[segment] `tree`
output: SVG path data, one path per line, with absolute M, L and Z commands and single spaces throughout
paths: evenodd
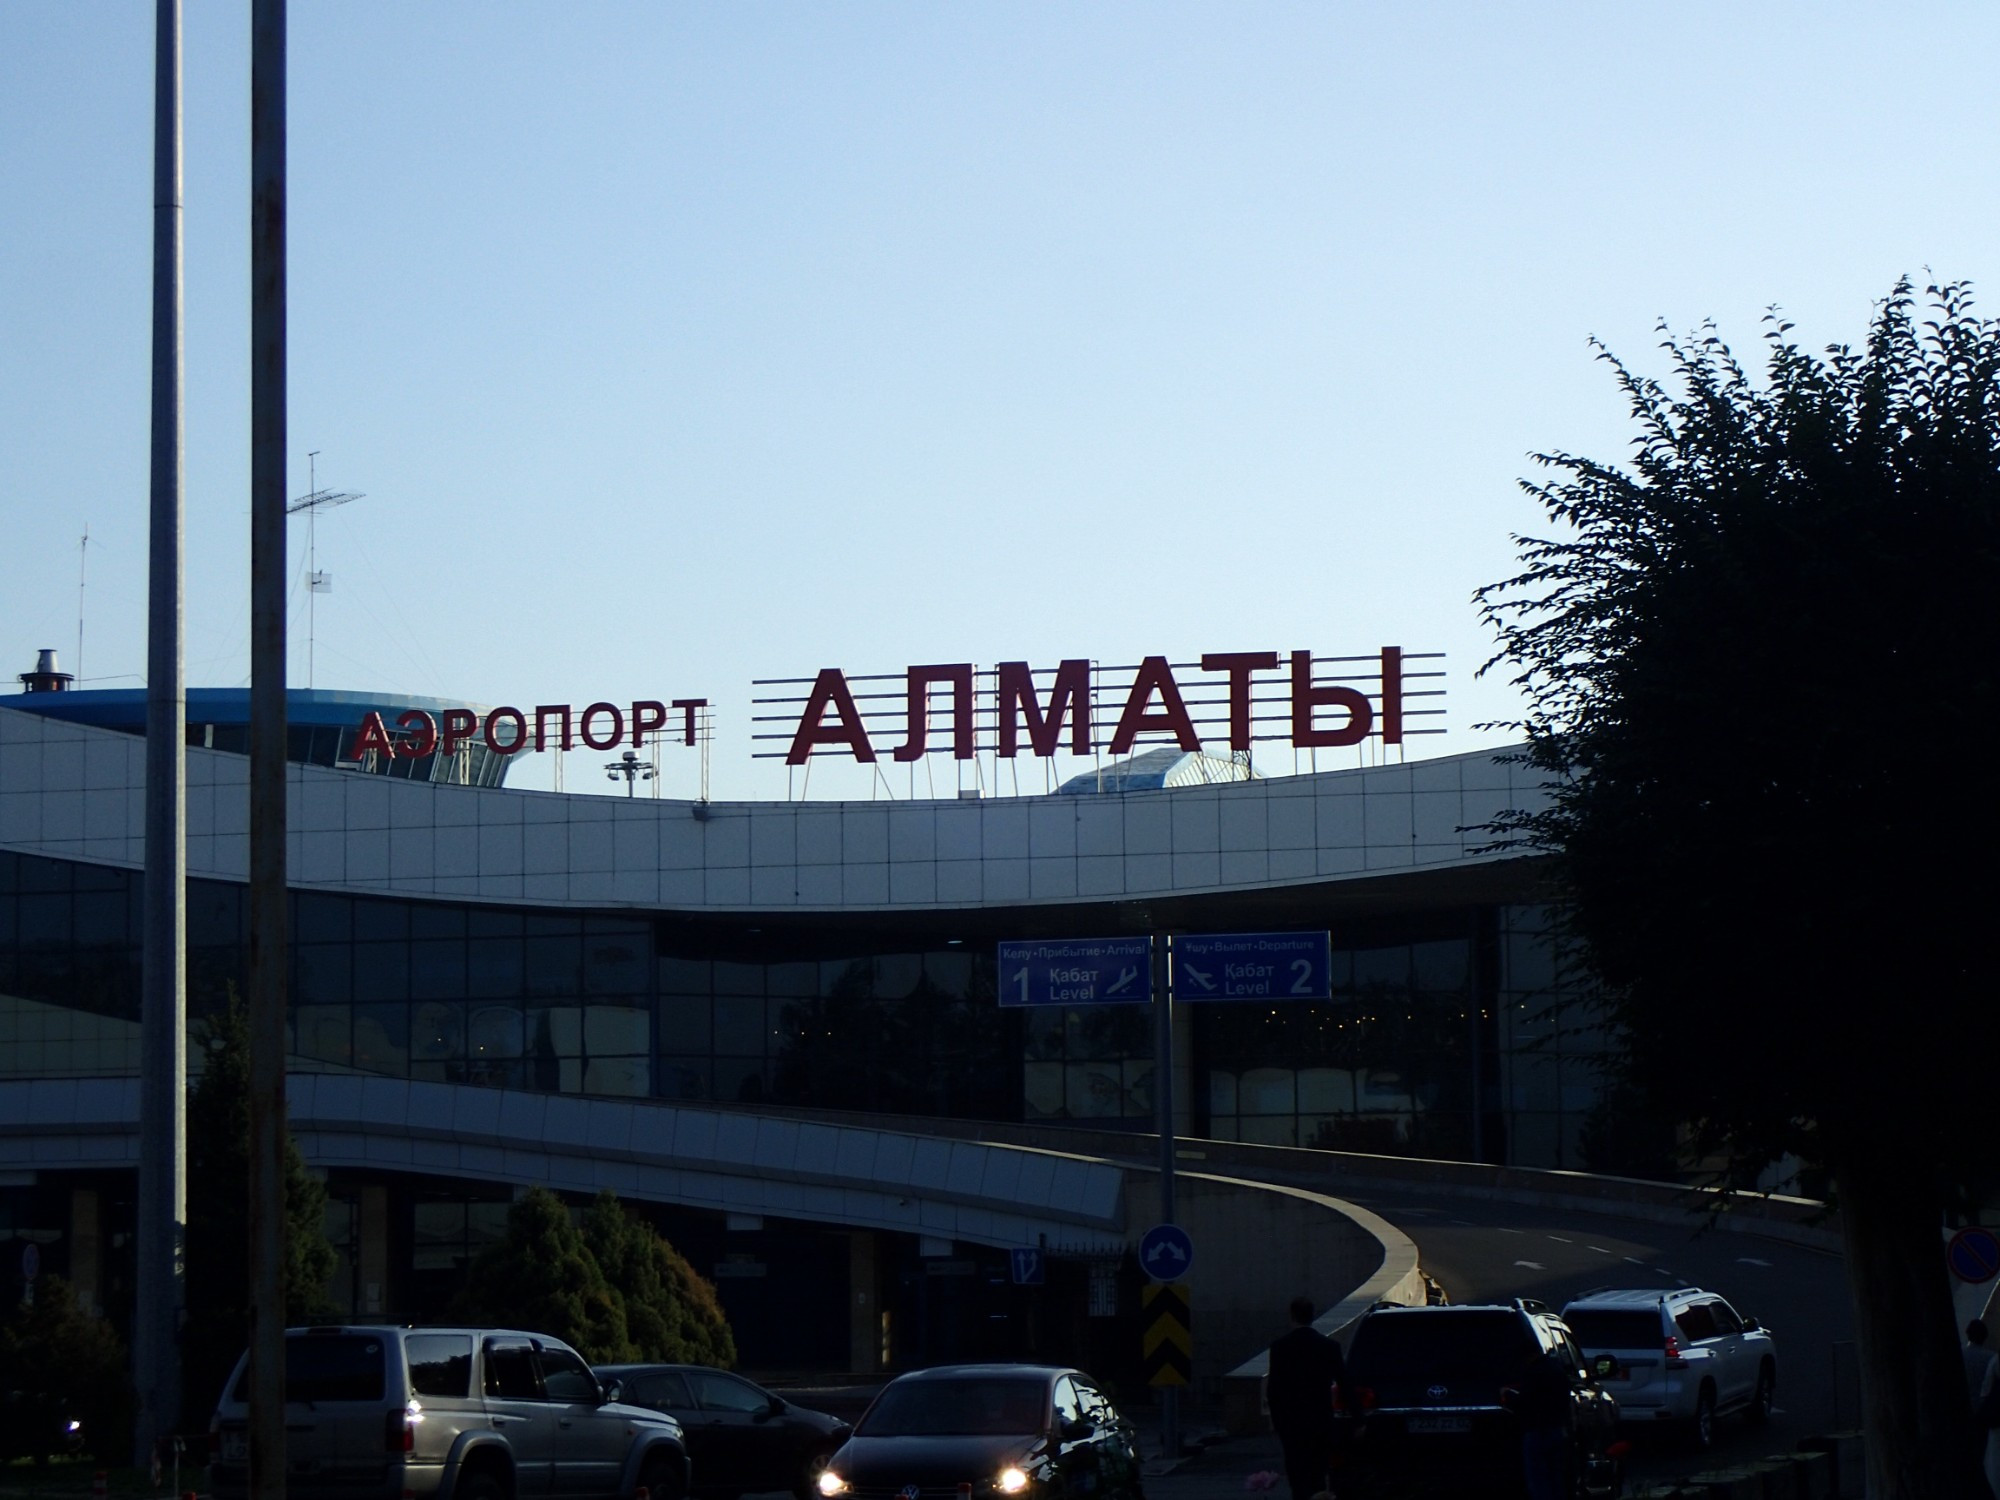
M 468 1268 L 465 1286 L 453 1305 L 453 1314 L 469 1322 L 518 1327 L 545 1333 L 567 1342 L 592 1363 L 625 1361 L 639 1357 L 629 1338 L 623 1298 L 610 1285 L 565 1205 L 549 1190 L 537 1186 L 510 1207 L 504 1238 L 482 1251 Z
M 203 1054 L 203 1071 L 189 1098 L 187 1124 L 186 1324 L 182 1339 L 184 1426 L 205 1428 L 215 1401 L 248 1339 L 249 1054 L 247 1009 L 232 985 L 223 1011 L 200 1022 L 195 1041 Z M 287 1132 L 284 1165 L 284 1277 L 287 1323 L 301 1323 L 335 1311 L 324 1290 L 338 1260 L 324 1233 L 326 1190 L 308 1171 L 296 1145 Z
M 623 1299 L 629 1336 L 639 1359 L 729 1367 L 735 1363 L 736 1352 L 732 1333 L 713 1286 L 648 1223 L 627 1213 L 614 1194 L 604 1189 L 583 1216 L 583 1237 L 609 1283 Z
M 733 1339 L 713 1289 L 649 1225 L 628 1215 L 613 1194 L 605 1190 L 585 1214 L 581 1228 L 558 1196 L 537 1186 L 511 1206 L 505 1236 L 474 1259 L 452 1313 L 470 1322 L 520 1327 L 551 1335 L 573 1346 L 592 1364 L 642 1360 L 731 1364 L 735 1355 Z
M 41 1462 L 61 1448 L 68 1422 L 80 1422 L 84 1445 L 96 1456 L 122 1462 L 131 1449 L 134 1402 L 125 1347 L 107 1321 L 82 1307 L 65 1280 L 52 1276 L 37 1281 L 33 1300 L 20 1302 L 0 1325 L 0 1368 L 9 1372 L 0 1413 L 0 1461 L 22 1454 Z
M 1872 1495 L 1920 1497 L 1973 1495 L 1972 1433 L 1938 1228 L 1942 1209 L 1990 1186 L 1994 1106 L 1987 1069 L 2000 1037 L 1988 952 L 2000 803 L 1985 784 L 2000 725 L 2000 325 L 1975 317 L 1963 283 L 1929 287 L 1924 322 L 1906 280 L 1878 307 L 1864 348 L 1803 353 L 1775 313 L 1767 323 L 1766 378 L 1754 382 L 1712 330 L 1665 342 L 1677 395 L 1604 352 L 1639 428 L 1628 468 L 1560 452 L 1536 455 L 1546 477 L 1523 485 L 1563 533 L 1515 540 L 1525 570 L 1475 596 L 1526 701 L 1526 758 L 1546 775 L 1552 800 L 1511 825 L 1522 844 L 1552 853 L 1567 924 L 1584 942 L 1624 1032 L 1631 1083 L 1693 1124 L 1697 1150 L 1726 1149 L 1746 1165 L 1793 1152 L 1831 1173 L 1855 1298 Z

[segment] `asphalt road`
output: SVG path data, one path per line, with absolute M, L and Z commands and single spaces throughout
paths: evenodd
M 1851 1300 L 1840 1256 L 1748 1234 L 1705 1229 L 1693 1219 L 1685 1226 L 1462 1199 L 1426 1198 L 1383 1192 L 1347 1196 L 1405 1230 L 1418 1245 L 1423 1268 L 1440 1282 L 1453 1303 L 1504 1301 L 1515 1296 L 1537 1298 L 1558 1312 L 1567 1300 L 1591 1288 L 1698 1286 L 1718 1293 L 1771 1330 L 1778 1348 L 1779 1378 L 1773 1421 L 1760 1430 L 1735 1417 L 1720 1421 L 1716 1446 L 1706 1455 L 1691 1454 L 1668 1436 L 1641 1435 L 1627 1472 L 1636 1479 L 1669 1477 L 1792 1449 L 1805 1436 L 1859 1426 Z

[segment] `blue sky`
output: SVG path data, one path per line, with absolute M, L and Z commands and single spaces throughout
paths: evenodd
M 1970 5 L 451 4 L 296 2 L 291 12 L 291 427 L 296 493 L 318 448 L 320 482 L 367 494 L 321 524 L 315 683 L 518 704 L 705 695 L 717 702 L 716 796 L 783 796 L 783 770 L 750 758 L 750 681 L 911 663 L 1403 647 L 1449 653 L 1449 752 L 1495 742 L 1473 726 L 1512 711 L 1504 685 L 1472 678 L 1489 645 L 1467 596 L 1510 569 L 1509 533 L 1538 523 L 1515 484 L 1537 448 L 1620 456 L 1631 434 L 1588 336 L 1657 369 L 1655 325 L 1715 321 L 1744 349 L 1779 302 L 1811 343 L 1860 338 L 1873 301 L 1904 271 L 1994 281 L 2000 10 Z M 0 15 L 0 499 L 0 670 L 23 670 L 39 645 L 75 654 L 79 534 L 90 525 L 85 676 L 135 686 L 144 670 L 152 5 L 9 0 Z M 248 5 L 197 0 L 187 15 L 188 681 L 201 686 L 247 679 Z M 828 771 L 812 790 L 868 795 L 867 779 Z M 669 763 L 669 795 L 693 793 L 687 760 Z

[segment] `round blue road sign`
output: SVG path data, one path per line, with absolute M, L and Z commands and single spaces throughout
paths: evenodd
M 1192 1263 L 1193 1249 L 1191 1239 L 1185 1230 L 1175 1224 L 1159 1224 L 1148 1230 L 1140 1240 L 1138 1254 L 1141 1267 L 1154 1281 L 1173 1282 L 1186 1275 Z
M 1952 1237 L 1947 1250 L 1948 1267 L 1954 1276 L 1967 1283 L 1982 1284 L 2000 1274 L 2000 1238 L 1992 1231 L 1983 1227 L 1973 1226 L 1961 1229 Z

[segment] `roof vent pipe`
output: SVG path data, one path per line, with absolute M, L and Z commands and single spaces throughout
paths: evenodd
M 68 690 L 74 679 L 72 675 L 58 670 L 56 648 L 43 648 L 39 651 L 36 670 L 18 675 L 25 693 L 58 692 Z

